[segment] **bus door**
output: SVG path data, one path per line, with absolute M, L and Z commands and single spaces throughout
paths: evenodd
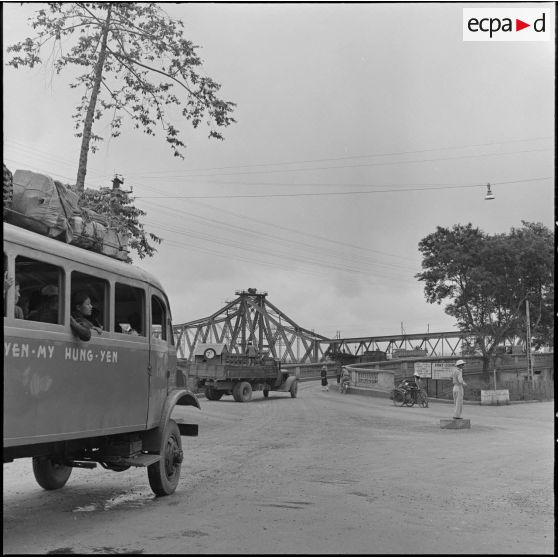
M 125 278 L 113 278 L 109 273 L 94 275 L 72 270 L 70 281 L 70 311 L 75 311 L 73 305 L 77 294 L 84 291 L 89 294 L 93 309 L 90 321 L 102 329 L 100 334 L 92 331 L 90 341 L 82 341 L 72 333 L 72 342 L 65 350 L 66 361 L 72 377 L 68 379 L 68 387 L 73 386 L 71 395 L 75 408 L 71 409 L 72 423 L 84 430 L 105 434 L 144 429 L 147 422 L 149 345 L 146 327 L 146 288 L 140 282 Z M 129 323 L 135 323 L 134 333 Z
M 172 334 L 172 327 L 170 327 L 170 314 L 165 296 L 156 291 L 152 291 L 151 298 L 150 348 L 149 369 L 149 408 L 148 427 L 158 424 L 167 393 L 169 392 L 172 376 L 175 372 L 176 357 Z

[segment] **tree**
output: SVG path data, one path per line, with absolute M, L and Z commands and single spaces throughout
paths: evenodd
M 221 100 L 217 95 L 220 85 L 198 72 L 202 62 L 197 53 L 197 47 L 183 36 L 183 22 L 171 20 L 156 3 L 93 2 L 77 3 L 48 3 L 48 10 L 40 9 L 30 21 L 32 27 L 38 31 L 38 35 L 8 47 L 7 51 L 13 53 L 8 65 L 18 68 L 23 65 L 32 68 L 41 61 L 40 55 L 47 45 L 52 45 L 50 56 L 57 74 L 68 65 L 75 65 L 84 70 L 70 84 L 71 88 L 84 87 L 84 93 L 73 117 L 78 137 L 82 138 L 76 186 L 81 192 L 84 188 L 89 149 L 95 153 L 95 143 L 104 139 L 92 132 L 94 122 L 109 114 L 111 137 L 119 137 L 124 113 L 132 119 L 134 127 L 149 135 L 154 135 L 157 122 L 162 125 L 167 141 L 175 156 L 183 157 L 184 144 L 169 112 L 174 106 L 196 128 L 204 119 L 210 128 L 209 137 L 224 139 L 217 128 L 227 126 L 235 121 L 232 115 L 234 103 Z M 64 54 L 65 42 L 70 37 L 76 38 L 72 46 Z M 182 97 L 173 91 L 179 87 Z
M 131 195 L 131 191 L 122 190 L 119 186 L 123 182 L 115 177 L 117 184 L 112 188 L 103 188 L 96 190 L 86 188 L 79 193 L 79 205 L 85 215 L 92 211 L 107 218 L 109 226 L 128 236 L 129 240 L 128 249 L 136 251 L 141 259 L 147 256 L 152 256 L 156 250 L 149 241 L 160 244 L 162 239 L 151 233 L 147 233 L 138 219 L 146 213 L 133 205 L 134 199 Z M 126 262 L 131 263 L 131 257 Z
M 456 319 L 459 329 L 473 338 L 475 346 L 483 355 L 483 370 L 487 371 L 490 358 L 495 353 L 496 347 L 510 337 L 524 337 L 526 329 L 526 300 L 530 303 L 532 330 L 539 344 L 553 342 L 554 257 L 552 233 L 543 224 L 522 222 L 522 228 L 511 229 L 510 234 L 488 235 L 471 225 L 456 225 L 451 229 L 440 227 L 419 242 L 419 250 L 423 256 L 422 267 L 424 271 L 415 276 L 426 284 L 424 288 L 426 300 L 430 303 L 448 302 L 444 312 Z

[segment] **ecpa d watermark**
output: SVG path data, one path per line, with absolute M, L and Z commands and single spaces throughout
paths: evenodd
M 463 8 L 463 41 L 547 41 L 551 39 L 554 24 L 554 20 L 550 9 L 534 8 L 516 8 L 512 7 L 500 8 L 471 8 Z

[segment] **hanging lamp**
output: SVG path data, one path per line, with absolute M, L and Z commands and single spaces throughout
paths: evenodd
M 487 200 L 491 200 L 495 199 L 495 198 L 491 190 L 491 186 L 489 182 L 487 185 L 487 192 L 484 199 Z

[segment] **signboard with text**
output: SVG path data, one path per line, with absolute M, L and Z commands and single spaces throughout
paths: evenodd
M 432 372 L 431 363 L 421 362 L 415 362 L 414 365 L 414 373 L 419 375 L 422 378 L 431 378 L 432 376 Z
M 451 379 L 451 375 L 455 367 L 454 362 L 432 362 L 432 379 Z
M 414 362 L 414 372 L 418 374 L 421 378 L 430 378 L 439 380 L 442 379 L 451 379 L 451 375 L 455 367 L 454 362 Z

